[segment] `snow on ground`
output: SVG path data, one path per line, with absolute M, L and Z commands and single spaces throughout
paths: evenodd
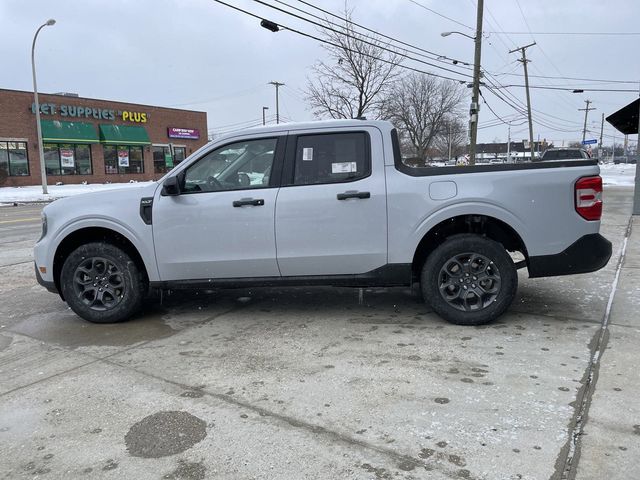
M 20 187 L 4 187 L 0 188 L 0 204 L 4 203 L 23 202 L 42 202 L 51 201 L 60 198 L 91 192 L 122 188 L 140 187 L 148 184 L 152 182 L 135 182 L 131 183 L 86 184 L 54 185 L 48 185 L 48 195 L 43 195 L 41 185 Z
M 138 187 L 152 182 L 135 182 L 133 183 L 86 184 L 62 185 L 52 185 L 48 187 L 49 191 L 49 195 L 42 195 L 42 186 L 10 187 L 0 187 L 0 204 L 10 204 L 14 202 L 37 202 L 50 201 L 59 198 L 85 193 L 111 189 Z M 633 186 L 635 181 L 636 164 L 614 164 L 608 163 L 600 165 L 601 173 L 604 185 L 619 186 Z
M 616 165 L 611 163 L 601 164 L 600 167 L 604 185 L 627 186 L 633 186 L 635 182 L 636 164 L 620 164 Z

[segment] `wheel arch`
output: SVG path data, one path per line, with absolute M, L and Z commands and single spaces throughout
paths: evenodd
M 70 253 L 80 246 L 92 242 L 105 242 L 121 248 L 129 254 L 145 277 L 148 281 L 149 276 L 147 267 L 140 253 L 132 241 L 120 232 L 106 227 L 96 226 L 79 228 L 67 234 L 57 247 L 53 259 L 53 279 L 57 290 L 62 298 L 62 291 L 60 283 L 61 271 L 65 260 Z
M 502 244 L 506 251 L 522 253 L 528 266 L 528 253 L 524 242 L 521 236 L 515 229 L 505 222 L 490 215 L 462 214 L 445 219 L 432 227 L 422 238 L 415 249 L 412 261 L 412 271 L 414 280 L 419 278 L 421 269 L 429 253 L 443 243 L 452 235 L 466 233 L 477 234 L 491 239 Z

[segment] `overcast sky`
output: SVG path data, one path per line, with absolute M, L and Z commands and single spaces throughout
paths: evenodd
M 302 94 L 312 63 L 326 54 L 317 42 L 287 31 L 272 33 L 260 27 L 257 20 L 210 0 L 1 0 L 0 5 L 0 88 L 31 90 L 30 47 L 35 30 L 50 17 L 58 22 L 40 32 L 36 52 L 39 91 L 46 92 L 74 92 L 87 97 L 207 111 L 210 130 L 219 132 L 260 122 L 263 106 L 268 106 L 271 117 L 275 112 L 274 87 L 266 84 L 274 79 L 287 85 L 280 89 L 280 113 L 285 119 L 298 121 L 313 119 Z M 634 90 L 626 93 L 602 92 L 580 93 L 534 89 L 530 92 L 534 116 L 534 136 L 561 143 L 581 139 L 585 100 L 592 100 L 596 110 L 589 112 L 588 137 L 596 138 L 599 134 L 601 114 L 609 115 L 636 98 L 640 76 L 640 35 L 544 35 L 540 32 L 640 32 L 640 0 L 485 0 L 484 32 L 520 32 L 506 34 L 486 33 L 483 40 L 482 68 L 491 74 L 494 85 L 523 84 L 522 65 L 508 50 L 537 41 L 537 45 L 527 50 L 531 75 L 629 81 L 633 84 L 538 78 L 530 78 L 531 85 Z M 449 58 L 473 63 L 473 41 L 457 34 L 444 38 L 439 33 L 455 29 L 473 36 L 476 13 L 475 0 L 367 0 L 349 0 L 355 21 L 376 31 Z M 249 0 L 225 0 L 278 23 L 317 35 L 315 27 Z M 513 120 L 512 140 L 528 138 L 524 117 L 485 88 L 482 94 L 496 114 L 506 120 Z M 499 122 L 485 104 L 481 106 L 479 141 L 507 140 L 507 126 Z M 511 103 L 525 105 L 525 90 L 514 86 L 501 95 Z M 341 0 L 306 0 L 338 14 L 345 6 Z M 408 60 L 406 65 L 432 72 L 445 72 Z M 605 144 L 610 144 L 616 131 L 605 123 Z M 288 4 L 312 11 L 309 7 L 295 0 L 282 0 Z M 275 0 L 263 1 L 289 9 Z

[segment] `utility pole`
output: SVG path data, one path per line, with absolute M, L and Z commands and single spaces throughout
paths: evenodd
M 484 0 L 477 0 L 477 11 L 476 34 L 474 38 L 475 48 L 474 59 L 473 82 L 472 97 L 470 109 L 470 137 L 469 162 L 470 166 L 475 164 L 479 107 L 480 68 L 481 58 L 482 27 L 483 23 L 483 8 Z
M 604 113 L 602 113 L 601 124 L 601 128 L 599 141 L 598 158 L 602 160 L 603 150 L 603 138 L 604 118 Z
M 279 94 L 278 90 L 280 86 L 284 86 L 286 84 L 275 81 L 272 81 L 268 83 L 275 86 L 276 100 L 276 123 L 279 124 Z
M 265 106 L 263 106 L 262 109 L 262 120 L 263 126 L 267 124 L 266 123 L 265 111 L 269 109 L 269 107 Z
M 507 151 L 507 157 L 506 162 L 509 163 L 510 161 L 510 145 L 511 141 L 510 128 L 510 124 L 508 124 L 508 132 Z
M 448 129 L 448 160 L 450 163 L 451 159 L 451 152 L 452 148 L 451 139 L 451 125 L 449 122 Z
M 581 109 L 577 109 L 580 111 L 585 111 L 585 117 L 584 121 L 583 134 L 582 138 L 583 144 L 586 139 L 586 132 L 587 122 L 588 112 L 592 110 L 596 110 L 596 108 L 589 108 L 589 105 L 594 102 L 587 99 L 586 101 L 585 99 L 586 107 L 587 108 Z
M 533 43 L 522 47 L 517 48 L 513 50 L 509 51 L 509 53 L 513 53 L 520 50 L 522 54 L 522 58 L 517 60 L 523 63 L 525 80 L 525 88 L 526 92 L 527 106 L 529 129 L 530 152 L 531 156 L 531 162 L 534 158 L 534 150 L 533 131 L 530 96 L 529 89 L 528 73 L 527 64 L 531 60 L 527 60 L 526 55 L 526 49 L 537 44 L 534 41 Z
M 633 215 L 640 215 L 640 168 L 636 168 L 635 182 L 634 193 L 633 210 L 632 211 Z M 640 155 L 640 84 L 639 87 L 639 101 L 638 124 L 638 136 L 636 153 Z

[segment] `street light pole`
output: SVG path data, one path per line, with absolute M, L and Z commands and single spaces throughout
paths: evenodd
M 43 194 L 48 194 L 46 172 L 44 157 L 42 136 L 40 120 L 40 110 L 37 87 L 35 64 L 35 46 L 37 37 L 40 31 L 46 26 L 52 26 L 57 22 L 53 19 L 50 19 L 38 28 L 34 36 L 31 51 L 31 57 L 33 81 L 36 120 L 39 154 Z
M 483 16 L 483 8 L 484 0 L 477 0 L 477 14 L 476 33 L 475 38 L 469 35 L 458 31 L 452 31 L 442 32 L 440 36 L 446 37 L 454 33 L 464 36 L 473 40 L 475 45 L 473 74 L 472 95 L 470 110 L 470 129 L 469 164 L 474 166 L 475 162 L 479 106 L 479 99 L 481 52 Z
M 263 126 L 267 124 L 266 123 L 265 111 L 269 109 L 269 107 L 265 106 L 263 106 L 262 109 L 262 120 Z

